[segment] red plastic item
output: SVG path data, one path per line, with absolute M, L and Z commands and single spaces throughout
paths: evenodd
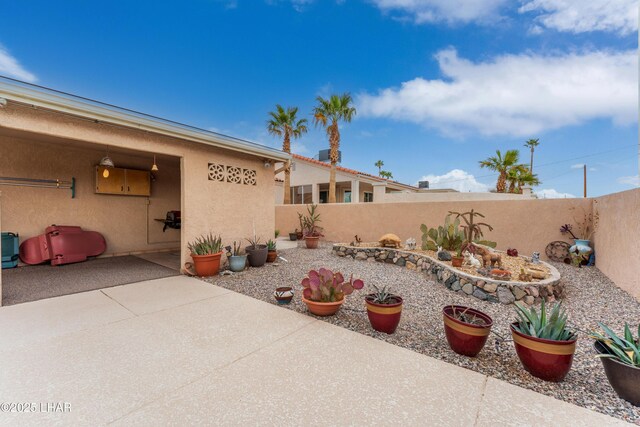
M 20 246 L 19 254 L 20 258 L 24 263 L 33 265 L 51 261 L 51 265 L 60 265 L 85 261 L 89 257 L 97 256 L 103 253 L 106 249 L 106 242 L 104 238 L 100 233 L 93 231 L 86 231 L 78 226 L 59 226 L 53 225 L 45 229 L 45 234 L 25 240 Z

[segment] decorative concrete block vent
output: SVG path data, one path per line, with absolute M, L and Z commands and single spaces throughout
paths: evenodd
M 332 252 L 341 257 L 349 257 L 356 260 L 387 263 L 417 271 L 430 275 L 432 279 L 442 284 L 452 291 L 464 293 L 482 300 L 505 304 L 512 304 L 517 301 L 530 305 L 540 303 L 543 299 L 548 303 L 564 297 L 564 291 L 559 272 L 548 263 L 540 262 L 550 270 L 550 277 L 540 281 L 532 282 L 504 281 L 481 276 L 475 276 L 458 270 L 427 255 L 398 249 L 375 247 L 368 247 L 365 243 L 361 246 L 352 246 L 342 243 L 333 244 Z

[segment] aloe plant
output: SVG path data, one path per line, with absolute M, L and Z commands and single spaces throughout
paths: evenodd
M 397 302 L 397 301 L 393 294 L 389 292 L 387 286 L 383 286 L 381 289 L 374 285 L 373 286 L 375 292 L 372 293 L 373 297 L 372 302 L 379 304 L 392 304 Z
M 527 308 L 520 303 L 516 303 L 516 311 L 518 318 L 518 322 L 514 326 L 515 329 L 525 335 L 549 340 L 562 341 L 573 340 L 576 336 L 575 332 L 567 328 L 567 315 L 565 311 L 561 306 L 561 303 L 556 303 L 553 307 L 549 316 L 546 310 L 544 301 L 543 300 L 539 315 L 535 307 Z
M 334 302 L 341 301 L 345 296 L 350 294 L 355 290 L 361 290 L 364 286 L 364 282 L 360 279 L 354 279 L 352 274 L 349 281 L 345 281 L 344 276 L 339 272 L 334 273 L 330 270 L 321 267 L 318 271 L 314 270 L 309 271 L 308 275 L 302 280 L 301 284 L 304 289 L 303 294 L 304 298 L 318 302 Z
M 271 239 L 269 239 L 266 244 L 267 245 L 267 249 L 270 251 L 276 250 L 276 242 Z
M 188 248 L 192 254 L 197 255 L 209 255 L 216 254 L 222 251 L 222 240 L 220 236 L 214 236 L 211 232 L 207 235 L 203 235 L 197 238 L 192 242 L 188 243 Z
M 597 322 L 604 332 L 604 335 L 593 331 L 591 337 L 600 342 L 610 353 L 600 354 L 596 357 L 611 358 L 628 365 L 635 367 L 640 367 L 640 324 L 638 325 L 637 338 L 634 337 L 628 324 L 625 322 L 624 337 L 620 337 L 616 334 L 608 327 L 602 323 Z

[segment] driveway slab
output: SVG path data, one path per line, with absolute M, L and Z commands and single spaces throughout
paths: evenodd
M 103 292 L 134 313 L 138 315 L 154 312 L 222 295 L 231 291 L 184 276 L 176 276 L 166 278 L 135 283 L 104 289 Z

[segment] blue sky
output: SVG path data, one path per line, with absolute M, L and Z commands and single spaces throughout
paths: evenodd
M 83 1 L 6 1 L 2 1 L 3 24 L 0 28 L 0 74 L 274 146 L 282 144 L 265 132 L 266 113 L 277 103 L 297 107 L 308 118 L 317 96 L 350 91 L 359 111 L 353 123 L 342 126 L 343 165 L 375 174 L 374 162 L 381 158 L 397 180 L 412 184 L 425 177 L 440 186 L 481 191 L 495 186 L 495 175 L 478 167 L 478 162 L 500 149 L 521 148 L 522 162 L 528 162 L 529 154 L 522 145 L 528 138 L 541 138 L 533 166 L 543 183 L 538 189 L 544 196 L 582 195 L 582 162 L 588 165 L 590 196 L 633 188 L 638 182 L 638 125 L 637 0 L 388 0 L 205 0 L 185 2 L 115 1 L 107 5 Z M 323 130 L 313 128 L 293 146 L 298 153 L 311 156 L 328 145 Z

